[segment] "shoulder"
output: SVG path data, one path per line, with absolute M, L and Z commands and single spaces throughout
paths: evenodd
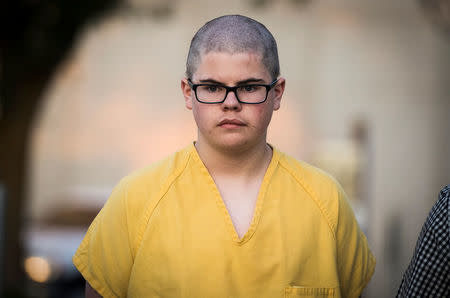
M 432 208 L 423 227 L 424 231 L 422 233 L 429 231 L 433 233 L 437 241 L 445 240 L 449 241 L 448 234 L 445 238 L 443 233 L 448 233 L 450 230 L 450 185 L 448 185 L 440 191 L 439 196 L 437 201 Z
M 135 240 L 134 246 L 138 247 L 144 231 L 151 216 L 156 207 L 164 196 L 164 195 L 185 169 L 191 156 L 193 145 L 191 145 L 151 165 L 136 171 L 123 178 L 117 187 L 121 189 L 121 200 L 123 201 L 124 211 L 126 214 L 128 225 L 128 229 Z
M 299 187 L 303 188 L 310 197 L 318 206 L 329 222 L 330 228 L 335 231 L 339 215 L 340 204 L 347 204 L 347 199 L 339 183 L 330 175 L 324 171 L 303 161 L 298 160 L 290 156 L 280 152 L 279 162 L 281 167 L 290 175 L 295 179 Z
M 432 213 L 444 214 L 448 217 L 450 214 L 450 184 L 449 184 L 440 191 L 438 199 L 431 212 Z
M 326 191 L 336 191 L 338 187 L 337 181 L 330 175 L 324 171 L 318 168 L 303 161 L 294 158 L 286 154 L 279 152 L 280 156 L 279 160 L 282 167 L 298 180 L 301 185 L 315 192 Z
M 170 185 L 185 169 L 193 149 L 193 145 L 190 145 L 181 150 L 174 153 L 165 158 L 146 167 L 136 170 L 124 178 L 122 182 L 126 187 L 128 195 L 139 195 L 139 197 L 144 198 L 151 194 L 162 190 Z

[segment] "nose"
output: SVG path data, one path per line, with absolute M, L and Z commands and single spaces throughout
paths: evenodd
M 234 90 L 230 90 L 226 96 L 225 100 L 222 104 L 223 109 L 226 110 L 240 110 L 242 107 L 242 105 L 238 100 L 236 96 L 236 94 Z

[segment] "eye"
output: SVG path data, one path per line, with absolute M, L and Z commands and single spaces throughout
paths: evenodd
M 208 85 L 207 87 L 206 85 L 206 90 L 211 93 L 214 93 L 219 91 L 220 87 L 216 85 Z
M 241 91 L 249 93 L 252 92 L 256 91 L 257 86 L 251 85 L 247 85 L 240 87 L 240 89 Z

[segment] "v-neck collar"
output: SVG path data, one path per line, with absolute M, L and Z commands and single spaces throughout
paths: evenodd
M 214 194 L 214 198 L 218 207 L 223 215 L 225 222 L 234 243 L 238 245 L 242 245 L 248 241 L 252 237 L 255 232 L 261 217 L 263 205 L 267 190 L 268 187 L 279 160 L 279 154 L 278 150 L 269 144 L 272 149 L 272 157 L 258 192 L 256 204 L 253 212 L 253 216 L 249 227 L 245 234 L 240 238 L 235 228 L 230 215 L 216 184 L 200 157 L 197 150 L 193 144 L 191 144 L 191 154 L 193 158 L 199 165 L 200 169 L 206 180 L 211 190 Z

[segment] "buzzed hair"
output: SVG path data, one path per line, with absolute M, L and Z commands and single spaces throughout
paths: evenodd
M 191 79 L 201 61 L 202 56 L 210 52 L 217 52 L 238 53 L 253 52 L 261 55 L 261 61 L 267 70 L 272 79 L 276 79 L 280 73 L 280 68 L 276 41 L 273 36 L 264 25 L 253 19 L 240 15 L 226 15 L 214 19 L 208 22 L 197 31 L 191 42 L 186 64 L 186 77 Z

